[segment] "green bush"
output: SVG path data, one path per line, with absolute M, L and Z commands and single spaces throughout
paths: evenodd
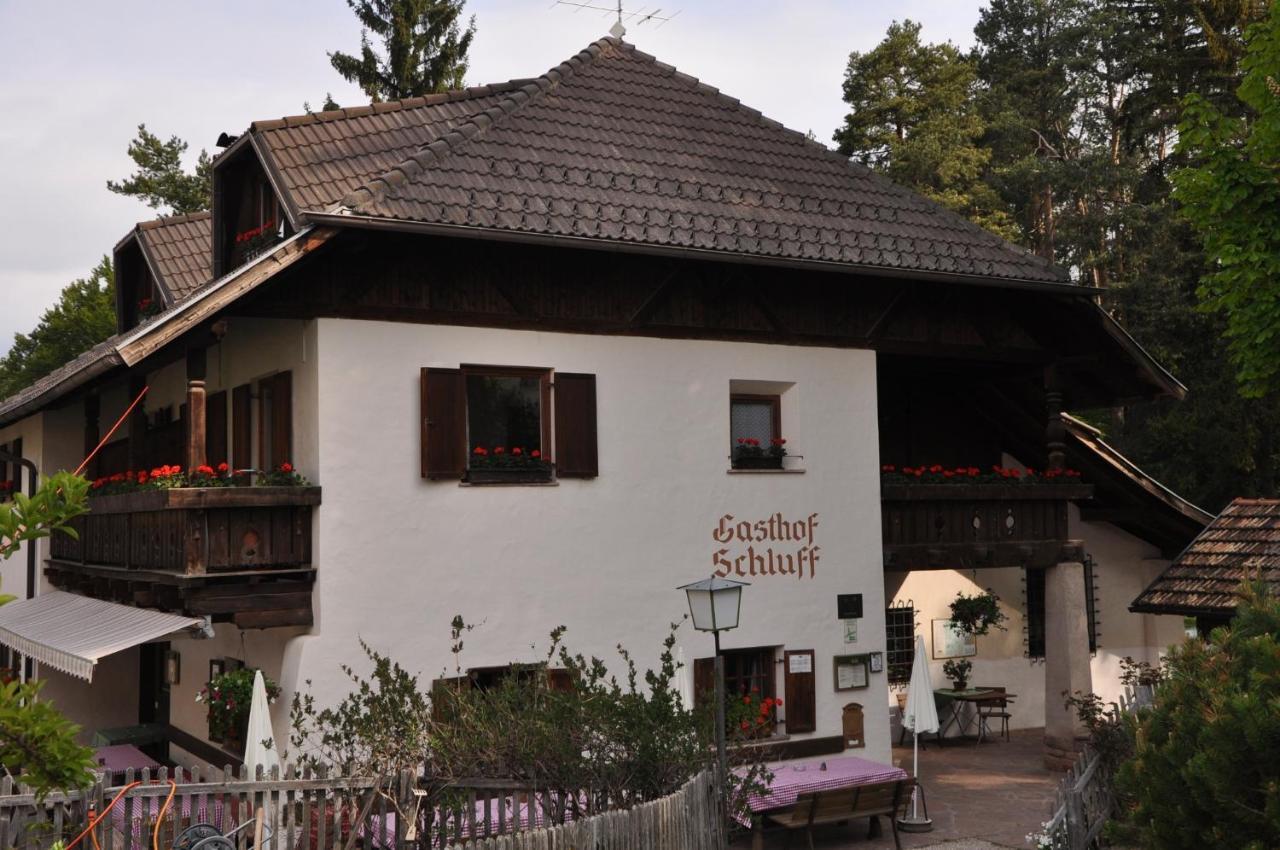
M 1166 663 L 1166 680 L 1157 691 L 1154 706 L 1142 714 L 1133 757 L 1119 770 L 1117 789 L 1127 804 L 1127 819 L 1144 847 L 1171 850 L 1213 848 L 1256 850 L 1280 847 L 1280 603 L 1261 587 L 1246 588 L 1230 627 L 1215 630 L 1207 642 L 1191 641 L 1173 649 Z

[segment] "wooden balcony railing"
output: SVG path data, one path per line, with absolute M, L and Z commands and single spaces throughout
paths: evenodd
M 1047 567 L 1059 562 L 1079 560 L 1083 555 L 1079 541 L 1071 541 L 1068 526 L 1068 502 L 1091 498 L 1093 486 L 1077 482 L 1020 484 L 987 483 L 961 484 L 886 484 L 881 487 L 882 534 L 884 565 L 889 570 L 956 569 L 983 567 Z
M 125 603 L 212 617 L 216 621 L 230 621 L 245 627 L 311 624 L 311 590 L 314 580 L 311 550 L 313 508 L 321 502 L 319 487 L 232 487 L 161 489 L 90 498 L 90 513 L 76 520 L 78 539 L 56 534 L 51 540 L 46 576 L 59 588 Z

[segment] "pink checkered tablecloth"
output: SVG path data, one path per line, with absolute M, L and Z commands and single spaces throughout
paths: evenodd
M 852 756 L 841 756 L 812 761 L 783 763 L 769 766 L 773 776 L 768 792 L 761 795 L 752 795 L 747 800 L 752 811 L 757 813 L 786 807 L 794 804 L 801 794 L 840 789 L 883 782 L 906 779 L 908 775 L 903 769 Z M 827 768 L 824 772 L 820 767 L 824 762 Z

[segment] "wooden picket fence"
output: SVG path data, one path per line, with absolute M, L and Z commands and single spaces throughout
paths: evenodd
M 123 785 L 111 787 L 103 776 L 92 787 L 68 793 L 53 793 L 38 801 L 31 789 L 0 779 L 0 850 L 49 850 L 57 842 L 70 843 L 117 795 L 121 798 L 74 850 L 171 850 L 189 827 L 203 823 L 230 837 L 236 850 L 254 849 L 256 812 L 263 811 L 263 850 L 442 850 L 446 848 L 493 848 L 497 850 L 553 850 L 560 847 L 674 850 L 718 850 L 723 847 L 724 825 L 719 817 L 712 773 L 703 772 L 667 798 L 626 808 L 610 808 L 618 803 L 587 792 L 563 792 L 511 781 L 480 780 L 436 786 L 408 771 L 389 780 L 291 768 L 265 776 L 208 768 L 175 772 L 171 787 L 169 771 L 126 773 Z
M 1056 793 L 1051 815 L 1043 831 L 1055 839 L 1053 846 L 1073 850 L 1085 850 L 1096 845 L 1107 822 L 1115 813 L 1116 801 L 1112 784 L 1114 779 L 1104 767 L 1099 753 L 1087 747 L 1064 776 Z M 1113 704 L 1112 713 L 1117 717 L 1151 705 L 1154 698 L 1154 689 L 1149 684 L 1135 687 L 1127 687 L 1117 703 Z
M 624 809 L 606 811 L 546 828 L 510 833 L 494 837 L 479 837 L 449 846 L 449 850 L 607 850 L 723 850 L 725 843 L 725 827 L 713 772 L 705 771 L 690 780 L 676 792 L 663 798 Z

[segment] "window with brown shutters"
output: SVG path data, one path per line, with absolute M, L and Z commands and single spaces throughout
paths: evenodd
M 215 468 L 221 463 L 229 461 L 228 452 L 228 423 L 227 392 L 221 391 L 210 395 L 206 398 L 206 462 Z
M 252 390 L 250 385 L 246 384 L 235 387 L 232 391 L 232 416 L 231 438 L 232 466 L 237 470 L 252 469 Z
M 785 726 L 788 733 L 802 733 L 816 731 L 816 719 L 815 654 L 813 650 L 791 650 L 784 653 Z
M 458 368 L 425 367 L 421 371 L 421 474 L 428 479 L 465 479 L 471 483 L 540 483 L 550 480 L 552 472 L 563 478 L 585 478 L 598 476 L 595 375 L 576 373 L 552 373 L 550 369 L 465 364 Z

